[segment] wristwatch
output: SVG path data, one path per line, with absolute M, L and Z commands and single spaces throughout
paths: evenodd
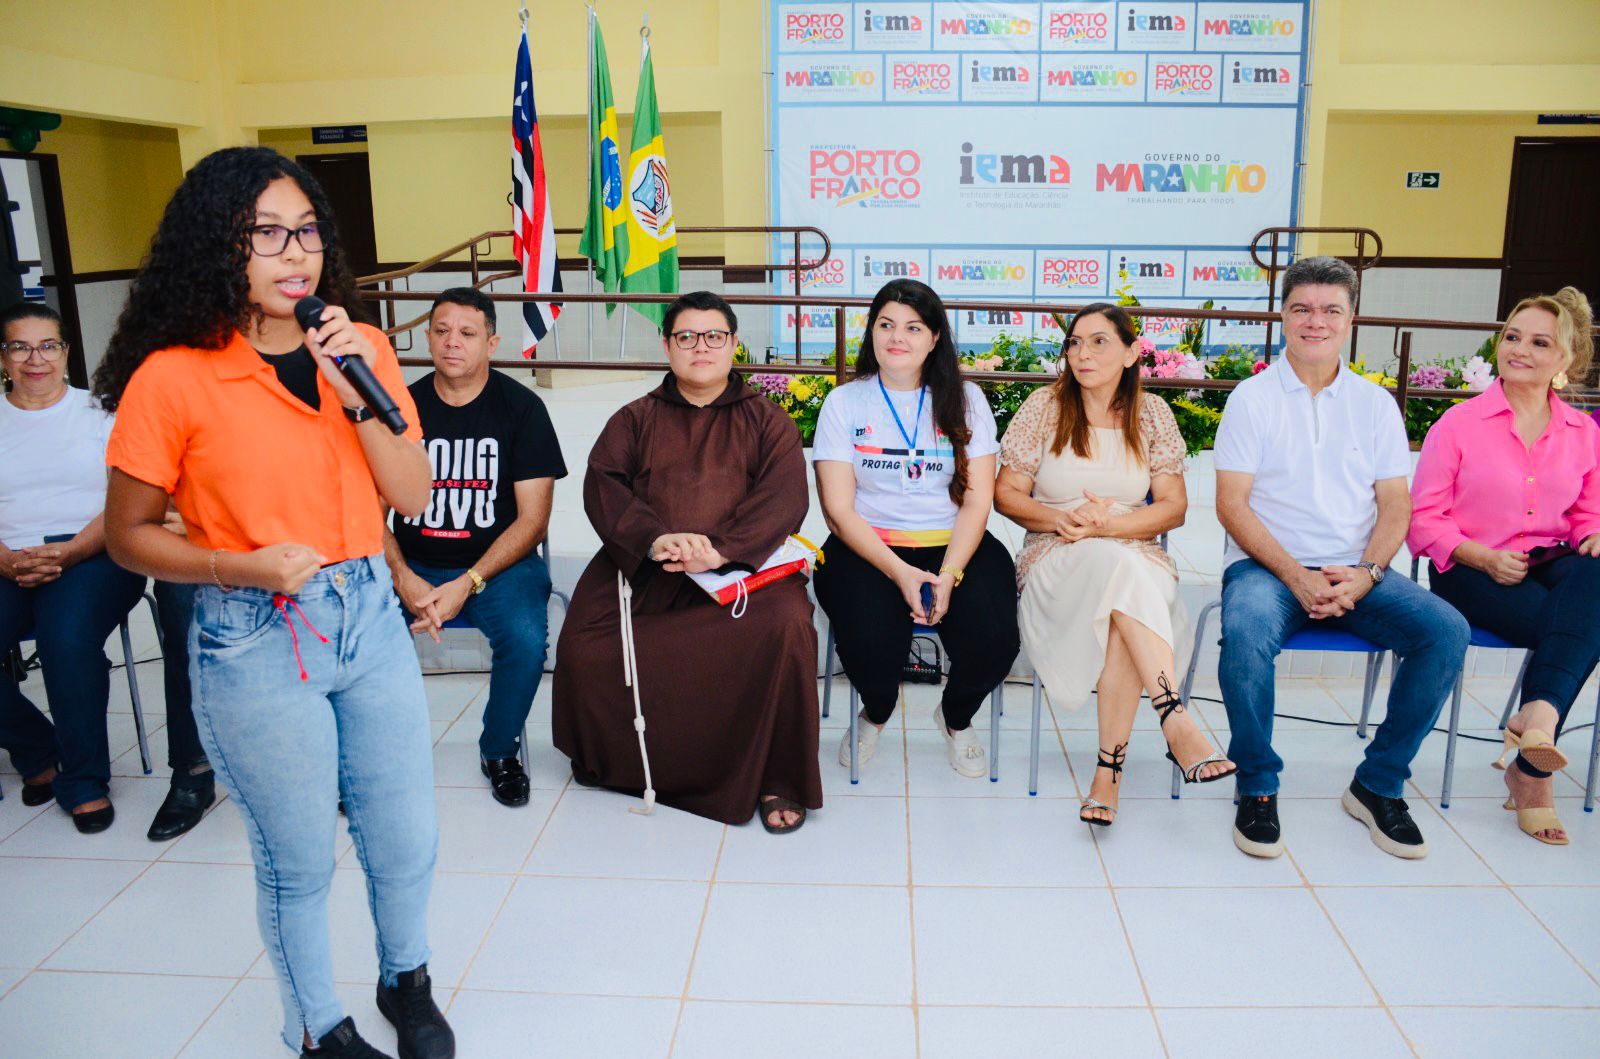
M 341 406 L 344 415 L 351 423 L 358 424 L 367 420 L 375 418 L 375 414 L 370 407 L 363 405 L 357 408 L 352 408 L 345 406 Z
M 1373 585 L 1375 586 L 1383 580 L 1385 573 L 1385 568 L 1375 562 L 1365 561 L 1356 563 L 1355 565 L 1359 568 L 1366 570 L 1372 578 Z
M 949 573 L 953 575 L 953 582 L 952 587 L 959 587 L 964 579 L 964 569 L 947 566 L 940 568 L 940 574 Z
M 470 592 L 474 595 L 481 594 L 487 586 L 487 582 L 475 569 L 469 568 L 465 571 L 467 575 L 474 584 Z

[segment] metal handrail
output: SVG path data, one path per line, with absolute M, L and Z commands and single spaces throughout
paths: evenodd
M 825 231 L 813 225 L 781 226 L 677 226 L 676 231 L 683 234 L 756 234 L 793 236 L 794 259 L 790 264 L 766 263 L 755 265 L 735 265 L 704 263 L 679 264 L 680 270 L 759 270 L 765 273 L 792 272 L 796 296 L 802 292 L 802 273 L 818 268 L 831 259 L 831 240 Z M 484 232 L 437 254 L 403 268 L 356 278 L 358 288 L 382 285 L 387 292 L 394 292 L 393 283 L 421 273 L 464 252 L 468 254 L 472 288 L 480 289 L 497 281 L 517 277 L 516 270 L 482 275 L 479 246 L 500 238 L 512 238 L 515 233 L 510 230 L 493 230 Z M 394 324 L 391 313 L 384 330 L 390 338 L 410 330 L 427 320 L 427 313 L 401 324 Z M 813 260 L 801 258 L 802 237 L 812 235 L 822 240 L 821 255 Z M 554 228 L 556 236 L 581 234 L 585 229 L 578 227 Z M 795 331 L 795 350 L 798 357 L 802 346 L 802 332 L 797 320 Z M 579 300 L 577 296 L 564 293 L 553 300 Z M 361 292 L 368 297 L 376 295 L 376 290 Z M 489 247 L 485 245 L 481 256 L 487 258 Z
M 1325 234 L 1348 234 L 1356 237 L 1356 288 L 1351 311 L 1359 316 L 1363 272 L 1377 264 L 1382 259 L 1382 239 L 1377 231 L 1364 227 L 1311 226 L 1277 226 L 1260 229 L 1252 238 L 1249 247 L 1251 259 L 1268 273 L 1268 312 L 1276 309 L 1276 277 L 1280 235 Z M 1359 326 L 1352 326 L 1350 359 L 1353 364 L 1357 358 Z M 1270 236 L 1270 263 L 1261 261 L 1259 253 L 1262 238 Z M 1365 257 L 1365 240 L 1369 235 L 1376 244 L 1374 256 L 1369 260 Z M 1268 323 L 1264 349 L 1269 360 L 1272 346 L 1272 325 Z

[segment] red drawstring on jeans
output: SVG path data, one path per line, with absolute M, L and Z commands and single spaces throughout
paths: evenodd
M 328 638 L 315 628 L 306 617 L 296 601 L 292 597 L 282 594 L 274 594 L 272 601 L 275 606 L 283 615 L 291 635 L 295 657 L 302 681 L 308 680 L 308 675 L 302 661 L 298 643 L 298 637 L 292 620 L 288 612 L 288 606 L 292 605 L 302 621 L 312 633 L 324 643 L 329 643 Z

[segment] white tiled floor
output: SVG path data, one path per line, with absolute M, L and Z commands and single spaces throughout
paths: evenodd
M 774 839 L 754 824 L 731 828 L 662 808 L 648 818 L 629 813 L 630 799 L 568 785 L 563 758 L 549 747 L 547 682 L 535 712 L 532 805 L 511 811 L 492 803 L 476 770 L 474 743 L 486 680 L 479 674 L 428 677 L 442 843 L 431 914 L 437 992 L 459 1034 L 461 1055 L 717 1059 L 859 1056 L 936 1059 L 983 1055 L 1444 1057 L 1592 1055 L 1600 1029 L 1600 820 L 1582 810 L 1578 768 L 1557 781 L 1572 847 L 1550 850 L 1522 836 L 1499 805 L 1489 743 L 1462 743 L 1451 808 L 1438 808 L 1443 737 L 1427 740 L 1408 796 L 1433 848 L 1427 860 L 1406 863 L 1381 854 L 1336 803 L 1363 746 L 1350 729 L 1281 720 L 1287 855 L 1270 863 L 1246 858 L 1230 844 L 1229 784 L 1189 789 L 1174 803 L 1158 734 L 1140 718 L 1115 827 L 1090 830 L 1074 820 L 1094 748 L 1093 712 L 1046 709 L 1040 796 L 1026 796 L 1028 687 L 1008 687 L 1000 783 L 961 779 L 949 769 L 929 720 L 937 690 L 914 687 L 858 787 L 834 761 L 846 697 L 839 683 L 820 749 L 827 803 L 796 836 Z M 43 1059 L 278 1057 L 279 1000 L 256 928 L 248 847 L 236 810 L 225 799 L 192 834 L 166 846 L 147 843 L 142 831 L 165 789 L 164 770 L 142 777 L 124 695 L 111 722 L 118 824 L 105 836 L 79 837 L 59 811 L 22 807 L 16 775 L 0 770 L 0 1052 Z M 372 1003 L 373 943 L 361 875 L 343 831 L 329 913 L 340 993 L 368 1037 L 392 1051 L 393 1035 Z M 1359 709 L 1359 679 L 1308 677 L 1281 682 L 1281 709 L 1346 724 Z M 1506 681 L 1471 679 L 1464 711 L 1472 735 L 1491 736 Z M 163 743 L 157 666 L 139 666 L 155 747 Z M 1225 739 L 1225 711 L 1201 700 L 1195 712 Z M 1574 720 L 1588 721 L 1592 688 Z

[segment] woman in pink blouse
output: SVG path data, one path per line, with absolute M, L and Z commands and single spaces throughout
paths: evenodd
M 1553 740 L 1600 655 L 1600 429 L 1594 420 L 1561 401 L 1555 392 L 1587 371 L 1593 352 L 1591 308 L 1582 292 L 1568 286 L 1554 295 L 1523 299 L 1509 316 L 1498 345 L 1498 379 L 1486 392 L 1447 411 L 1430 431 L 1423 446 L 1412 489 L 1414 512 L 1407 542 L 1412 552 L 1432 560 L 1431 590 L 1458 608 L 1469 621 L 1533 652 L 1522 685 L 1522 710 L 1509 720 L 1499 768 L 1513 749 L 1520 751 L 1504 777 L 1522 830 L 1541 842 L 1565 846 L 1569 839 L 1554 810 L 1551 776 L 1568 762 Z

